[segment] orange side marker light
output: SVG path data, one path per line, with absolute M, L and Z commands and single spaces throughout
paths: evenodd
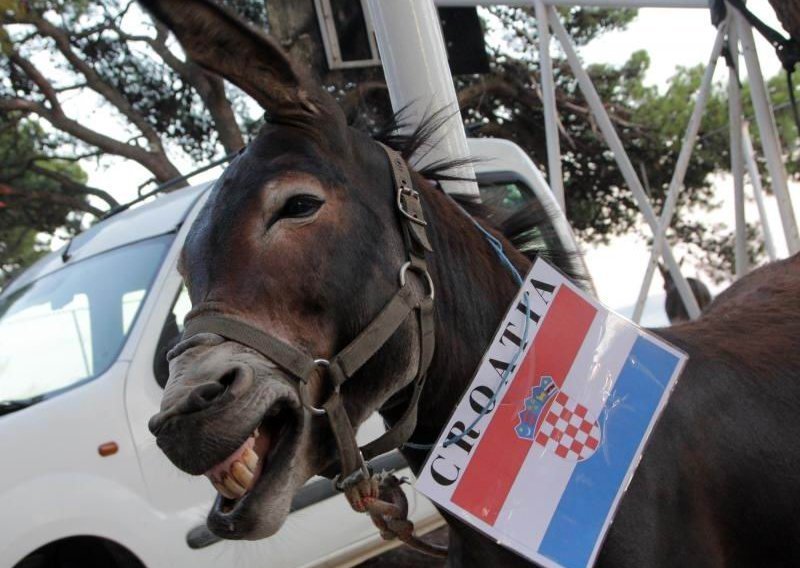
M 116 454 L 118 450 L 118 446 L 116 442 L 111 441 L 101 444 L 98 448 L 98 452 L 101 457 L 107 457 Z

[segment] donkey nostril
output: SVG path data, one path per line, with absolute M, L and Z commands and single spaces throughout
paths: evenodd
M 246 366 L 237 366 L 227 372 L 217 380 L 232 396 L 237 398 L 245 394 L 252 386 L 254 377 L 252 369 Z
M 204 386 L 198 389 L 197 394 L 202 399 L 207 402 L 212 402 L 222 394 L 226 389 L 228 385 L 221 385 L 212 384 Z
M 234 400 L 246 393 L 253 384 L 253 371 L 248 367 L 235 367 L 228 370 L 217 379 L 194 386 L 185 396 L 174 402 L 151 419 L 150 424 L 151 431 L 156 434 L 161 430 L 166 422 L 173 417 L 198 412 L 220 403 L 224 395 L 227 400 Z
M 236 379 L 237 375 L 237 370 L 233 369 L 223 375 L 217 382 L 222 385 L 227 389 Z
M 192 412 L 202 410 L 208 407 L 226 391 L 227 387 L 220 383 L 216 382 L 214 383 L 206 383 L 195 388 L 188 397 L 186 412 Z

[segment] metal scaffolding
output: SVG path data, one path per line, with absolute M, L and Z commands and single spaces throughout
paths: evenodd
M 736 277 L 747 272 L 746 235 L 744 204 L 744 172 L 748 172 L 764 233 L 766 250 L 772 260 L 776 257 L 773 235 L 765 212 L 763 191 L 747 122 L 742 118 L 739 72 L 740 50 L 750 84 L 750 92 L 764 156 L 781 217 L 784 237 L 790 254 L 800 251 L 800 238 L 788 189 L 788 182 L 775 122 L 754 44 L 751 26 L 736 9 L 728 5 L 726 18 L 718 25 L 715 42 L 698 92 L 662 210 L 658 218 L 601 100 L 555 8 L 559 6 L 654 7 L 709 9 L 709 0 L 394 0 L 368 0 L 369 11 L 373 20 L 393 107 L 410 109 L 412 118 L 419 119 L 432 109 L 452 109 L 452 116 L 440 147 L 426 158 L 430 160 L 466 155 L 466 137 L 460 121 L 456 96 L 435 6 L 476 6 L 505 5 L 534 7 L 538 23 L 539 58 L 550 186 L 563 211 L 565 204 L 553 70 L 550 55 L 551 33 L 559 42 L 584 97 L 653 236 L 653 245 L 632 319 L 639 322 L 659 259 L 663 257 L 691 319 L 699 317 L 700 309 L 667 241 L 667 234 L 704 113 L 718 60 L 728 51 L 729 71 L 728 87 L 731 149 L 731 171 L 734 181 L 736 241 Z M 459 193 L 479 194 L 475 184 L 462 183 L 445 189 Z M 467 169 L 459 173 L 469 176 L 472 172 Z

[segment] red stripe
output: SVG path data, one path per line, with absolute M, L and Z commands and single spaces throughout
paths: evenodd
M 524 398 L 530 395 L 532 386 L 544 375 L 550 375 L 556 384 L 561 387 L 596 314 L 595 308 L 566 286 L 562 286 L 556 294 L 531 347 L 515 377 L 510 384 L 484 434 L 452 497 L 452 502 L 493 526 L 533 441 L 519 438 L 514 430 L 518 423 L 518 414 L 522 411 Z

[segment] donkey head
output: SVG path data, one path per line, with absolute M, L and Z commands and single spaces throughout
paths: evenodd
M 194 305 L 186 320 L 215 313 L 246 323 L 314 356 L 326 359 L 340 350 L 366 326 L 398 288 L 398 269 L 406 261 L 395 209 L 390 165 L 382 148 L 368 136 L 349 127 L 334 99 L 265 35 L 212 2 L 203 0 L 148 1 L 141 2 L 175 33 L 189 57 L 207 69 L 228 78 L 258 101 L 267 113 L 267 125 L 226 169 L 190 230 L 179 267 Z M 296 489 L 335 460 L 335 446 L 325 420 L 313 417 L 302 406 L 293 377 L 251 348 L 210 332 L 183 339 L 170 354 L 170 374 L 159 413 L 149 423 L 160 447 L 177 467 L 191 474 L 207 474 L 220 493 L 208 517 L 209 528 L 225 538 L 261 538 L 275 533 L 286 518 Z M 414 377 L 419 356 L 417 327 L 411 317 L 357 375 L 342 387 L 345 409 L 355 427 Z M 310 397 L 317 402 L 327 397 L 325 381 L 316 375 L 310 380 Z

